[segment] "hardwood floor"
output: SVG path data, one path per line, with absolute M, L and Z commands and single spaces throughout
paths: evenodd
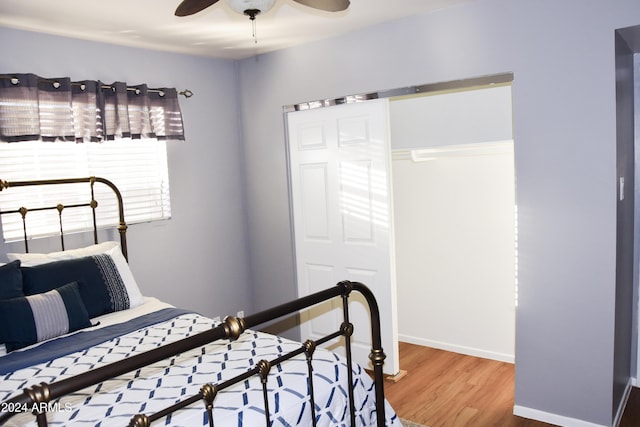
M 620 423 L 618 427 L 636 427 L 640 425 L 640 389 L 636 388 L 633 388 L 624 411 L 623 416 Z
M 512 364 L 483 359 L 400 342 L 400 367 L 409 373 L 397 383 L 385 381 L 385 395 L 399 416 L 432 427 L 544 427 L 552 425 L 519 417 L 512 414 L 514 402 L 514 368 Z M 634 388 L 619 427 L 640 426 L 640 391 Z

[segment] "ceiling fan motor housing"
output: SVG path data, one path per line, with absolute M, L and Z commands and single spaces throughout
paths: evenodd
M 275 3 L 276 0 L 227 0 L 228 5 L 235 11 L 242 14 L 248 15 L 251 19 L 255 19 L 255 16 L 260 13 L 264 13 L 271 9 Z
M 249 16 L 253 21 L 256 15 L 269 11 L 274 5 L 277 0 L 225 0 L 228 4 L 235 12 Z M 313 8 L 329 12 L 337 12 L 346 10 L 350 4 L 350 0 L 294 0 L 296 3 Z M 180 17 L 189 16 L 199 12 L 218 2 L 220 0 L 182 0 L 175 12 L 175 15 Z

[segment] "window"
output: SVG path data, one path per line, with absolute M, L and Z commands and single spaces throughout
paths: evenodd
M 155 139 L 118 139 L 101 143 L 50 142 L 32 141 L 0 144 L 0 178 L 7 181 L 41 179 L 49 179 L 98 176 L 111 180 L 122 193 L 125 210 L 125 217 L 128 224 L 171 218 L 166 148 L 166 142 Z M 32 208 L 59 204 L 87 203 L 91 200 L 88 183 L 58 186 L 41 186 L 10 189 L 0 192 L 0 210 L 14 210 L 22 206 Z M 96 213 L 98 227 L 117 226 L 117 204 L 110 189 L 100 184 L 95 184 L 95 198 L 99 204 Z M 39 212 L 35 211 L 27 213 L 28 237 L 41 237 L 59 234 L 58 214 L 54 211 Z M 91 208 L 78 208 L 62 212 L 64 233 L 85 231 L 93 229 Z M 2 226 L 5 241 L 14 241 L 23 239 L 22 219 L 19 214 L 2 216 Z
M 107 85 L 95 80 L 72 81 L 69 77 L 43 78 L 31 73 L 0 75 L 0 141 L 9 142 L 0 144 L 0 178 L 7 181 L 42 180 L 98 176 L 112 181 L 120 190 L 125 207 L 125 220 L 132 223 L 171 218 L 166 149 L 166 140 L 184 140 L 184 129 L 178 101 L 178 93 L 175 88 L 148 88 L 146 84 L 131 86 L 122 81 Z M 33 210 L 44 207 L 54 207 L 59 203 L 84 205 L 91 201 L 91 186 L 65 184 L 56 188 L 52 185 L 14 189 L 0 192 L 0 211 L 14 211 L 23 206 L 27 208 L 27 233 L 30 238 L 60 233 L 60 223 L 57 212 Z M 94 187 L 95 200 L 100 204 L 96 210 L 97 226 L 110 226 L 117 222 L 117 201 L 108 187 L 99 184 Z M 65 233 L 85 231 L 93 229 L 93 210 L 88 208 L 62 209 L 62 228 Z M 23 233 L 22 216 L 16 215 L 2 215 L 2 225 L 5 241 L 21 240 Z

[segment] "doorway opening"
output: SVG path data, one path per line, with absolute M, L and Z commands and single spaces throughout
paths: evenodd
M 510 83 L 394 99 L 390 101 L 391 120 L 392 170 L 398 304 L 398 332 L 400 341 L 507 362 L 514 362 L 515 343 L 516 259 L 515 175 L 513 151 L 511 89 Z
M 474 284 L 482 296 L 493 302 L 500 300 L 504 302 L 502 311 L 508 313 L 504 320 L 494 321 L 493 325 L 484 323 L 482 329 L 470 333 L 480 337 L 494 329 L 496 324 L 508 343 L 486 348 L 473 343 L 458 343 L 451 346 L 451 340 L 438 338 L 428 340 L 422 343 L 433 346 L 446 344 L 451 350 L 500 360 L 513 361 L 515 334 L 515 273 L 516 269 L 515 242 L 515 182 L 513 160 L 513 146 L 511 124 L 511 73 L 465 80 L 433 84 L 362 95 L 347 96 L 343 98 L 315 101 L 284 107 L 285 113 L 316 109 L 385 98 L 389 101 L 390 140 L 386 154 L 388 167 L 386 174 L 392 181 L 391 150 L 395 151 L 396 158 L 402 152 L 413 159 L 426 160 L 418 162 L 431 166 L 448 163 L 457 164 L 458 170 L 467 172 L 481 163 L 485 165 L 478 175 L 483 178 L 499 169 L 497 165 L 486 166 L 489 159 L 501 158 L 500 168 L 506 165 L 507 174 L 484 185 L 484 189 L 495 191 L 496 182 L 508 183 L 506 192 L 510 198 L 509 211 L 503 223 L 512 235 L 506 254 L 495 255 L 501 259 L 507 273 L 507 292 L 498 297 L 491 292 L 483 291 L 476 278 L 465 280 Z M 298 264 L 303 257 L 298 250 L 298 238 L 309 229 L 309 224 L 330 224 L 325 221 L 313 222 L 296 226 L 296 205 L 305 206 L 294 182 L 302 180 L 318 183 L 318 188 L 324 188 L 328 181 L 323 168 L 320 174 L 318 167 L 322 162 L 316 159 L 311 162 L 314 168 L 303 168 L 292 158 L 299 155 L 293 151 L 301 147 L 292 147 L 292 133 L 307 136 L 304 149 L 321 147 L 325 132 L 319 130 L 311 132 L 314 126 L 292 127 L 288 113 L 287 118 L 289 169 L 292 184 L 291 199 L 294 221 L 294 251 Z M 410 143 L 398 145 L 397 129 L 403 129 L 402 120 L 396 117 L 399 106 L 407 106 L 427 98 L 436 99 L 436 95 L 441 99 L 463 98 L 462 102 L 448 108 L 432 107 L 433 111 L 441 112 L 448 111 L 452 117 L 442 117 L 435 114 L 427 114 L 435 121 L 428 126 L 424 126 L 426 116 L 419 112 L 417 120 L 414 113 L 414 130 L 432 132 L 431 137 L 425 139 L 423 135 L 416 138 L 409 138 Z M 476 101 L 470 102 L 468 96 L 496 92 L 506 93 L 506 102 L 498 104 L 505 110 L 498 121 L 492 113 L 497 107 L 491 103 Z M 395 269 L 398 263 L 393 224 L 398 221 L 392 221 L 390 245 L 392 254 L 393 282 L 391 287 L 395 288 L 396 277 L 400 278 Z M 457 309 L 461 306 L 460 302 L 464 300 L 481 305 L 479 298 L 469 292 L 461 292 L 454 300 Z M 386 318 L 393 324 L 398 315 L 398 294 L 390 297 L 392 305 Z M 463 173 L 449 169 L 449 177 L 437 177 L 427 180 L 435 183 L 452 181 L 452 177 L 462 177 Z M 467 316 L 469 325 L 478 325 L 477 318 L 496 311 L 489 308 L 480 314 L 476 311 Z M 300 285 L 307 279 L 309 269 L 298 268 L 297 276 L 298 288 L 304 290 Z M 349 129 L 363 131 L 362 135 L 368 135 L 365 127 L 359 125 L 360 121 L 348 119 Z M 474 208 L 464 207 L 460 208 L 463 212 L 468 213 L 486 206 L 489 200 L 481 199 Z M 332 195 L 323 190 L 304 193 L 320 195 L 328 200 L 332 197 L 341 200 L 341 195 Z M 484 209 L 484 216 L 495 220 L 498 215 L 493 212 L 494 206 Z M 477 102 L 481 102 L 478 108 L 466 110 L 467 117 L 453 117 L 464 112 L 465 108 Z M 461 262 L 455 270 L 464 271 L 470 268 L 471 262 Z M 415 180 L 411 180 L 401 188 L 410 192 L 415 186 Z M 483 238 L 472 237 L 480 243 L 495 239 L 491 236 Z M 472 215 L 465 221 L 473 223 L 477 222 L 479 215 Z M 499 132 L 495 131 L 496 120 L 504 125 Z M 447 319 L 428 321 L 438 324 L 448 323 Z M 305 211 L 324 212 L 316 206 Z M 471 275 L 480 276 L 479 270 L 474 267 Z M 396 216 L 395 208 L 390 208 L 390 218 Z M 429 298 L 437 304 L 440 297 L 436 295 Z M 453 329 L 465 328 L 458 321 Z M 413 308 L 414 313 L 423 312 L 424 308 Z M 451 285 L 443 284 L 440 289 L 451 289 Z M 469 244 L 460 244 L 459 251 L 463 250 Z M 309 172 L 296 178 L 300 170 Z M 417 319 L 414 323 L 419 326 L 425 322 Z M 471 196 L 476 196 L 480 193 L 473 189 Z M 447 129 L 437 124 L 453 125 Z M 433 139 L 433 132 L 440 132 L 439 136 Z M 394 181 L 392 192 L 398 192 Z M 309 203 L 315 203 L 319 200 L 314 197 Z M 463 138 L 465 132 L 473 136 Z M 363 136 L 353 140 L 367 140 Z M 343 169 L 337 168 L 338 177 Z M 315 263 L 324 267 L 328 263 Z M 471 177 L 474 184 L 479 180 Z M 403 340 L 413 334 L 407 333 Z M 444 194 L 455 190 L 444 190 Z M 311 124 L 320 121 L 312 119 Z M 479 163 L 471 159 L 481 159 Z M 485 225 L 479 225 L 484 231 Z M 419 298 L 409 297 L 415 301 Z M 407 118 L 403 113 L 400 117 Z M 296 196 L 301 200 L 295 201 Z M 471 330 L 467 325 L 467 332 Z

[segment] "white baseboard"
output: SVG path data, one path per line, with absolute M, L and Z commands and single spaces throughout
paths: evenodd
M 566 427 L 608 427 L 607 425 L 597 424 L 573 418 L 563 416 L 538 410 L 517 405 L 515 405 L 513 411 L 514 415 L 526 418 Z M 632 388 L 632 379 L 629 380 L 618 408 L 612 426 L 615 427 L 619 426 L 622 416 Z
M 542 411 L 517 405 L 515 405 L 513 411 L 514 415 L 547 423 L 559 426 L 568 427 L 609 427 L 605 425 L 592 423 L 586 421 L 568 417 Z
M 469 347 L 448 343 L 431 340 L 422 338 L 399 334 L 399 340 L 403 342 L 444 350 L 477 357 L 511 363 L 514 363 L 515 359 L 514 354 L 508 354 L 495 352 Z

